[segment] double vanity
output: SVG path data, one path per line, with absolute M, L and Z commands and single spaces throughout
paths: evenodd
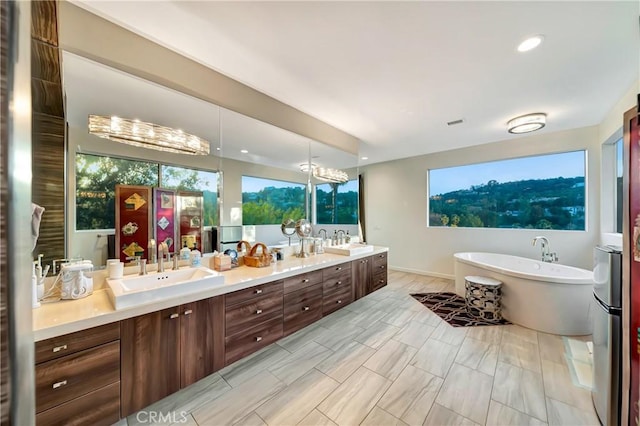
M 292 257 L 263 268 L 240 267 L 220 273 L 224 279 L 217 282 L 211 281 L 185 294 L 171 293 L 151 301 L 133 300 L 115 310 L 113 289 L 102 288 L 84 299 L 46 304 L 33 311 L 36 366 L 36 424 L 111 424 L 314 322 L 387 284 L 387 248 L 373 247 L 368 252 L 348 250 L 341 254 L 329 253 L 303 258 Z M 147 276 L 158 278 L 158 272 Z

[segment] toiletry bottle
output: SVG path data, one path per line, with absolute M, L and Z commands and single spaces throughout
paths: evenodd
M 201 266 L 201 253 L 197 248 L 197 243 L 194 243 L 193 249 L 190 253 L 190 265 L 193 267 L 197 267 Z
M 351 240 L 351 236 L 349 235 L 349 231 L 347 230 L 346 232 L 345 241 L 348 245 L 349 244 Z
M 183 244 L 183 248 L 180 251 L 180 260 L 190 260 L 190 250 L 187 245 L 186 240 Z

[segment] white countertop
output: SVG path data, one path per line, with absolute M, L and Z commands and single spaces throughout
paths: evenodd
M 43 303 L 42 306 L 33 310 L 33 319 L 34 341 L 39 341 L 133 317 L 187 303 L 196 301 L 282 279 L 302 273 L 316 270 L 362 258 L 388 251 L 386 247 L 374 247 L 374 251 L 358 255 L 346 256 L 326 253 L 305 258 L 290 257 L 264 268 L 256 268 L 244 266 L 220 273 L 225 277 L 224 285 L 214 287 L 208 290 L 163 300 L 116 311 L 110 300 L 106 288 L 101 288 L 86 298 L 75 300 L 65 300 L 52 303 Z

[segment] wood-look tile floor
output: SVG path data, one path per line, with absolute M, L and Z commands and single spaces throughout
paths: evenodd
M 437 425 L 599 425 L 592 404 L 589 390 L 574 385 L 565 359 L 562 338 L 513 325 L 453 328 L 411 297 L 411 292 L 454 291 L 453 281 L 400 272 L 390 271 L 388 286 L 280 341 L 121 421 L 120 425 L 148 424 L 152 413 L 165 424 L 212 425 Z

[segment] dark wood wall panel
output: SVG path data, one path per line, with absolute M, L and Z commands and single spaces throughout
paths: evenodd
M 59 52 L 58 48 L 35 39 L 32 39 L 31 44 L 31 77 L 59 84 L 61 81 L 61 74 Z
M 8 139 L 7 121 L 8 109 L 8 61 L 9 55 L 8 46 L 9 24 L 9 3 L 3 0 L 0 4 L 0 95 L 1 102 L 0 117 L 0 360 L 0 418 L 0 424 L 7 426 L 10 422 L 10 379 L 9 334 L 7 305 L 8 295 L 8 277 L 7 238 L 8 176 L 7 161 Z
M 42 41 L 57 47 L 58 46 L 57 15 L 57 5 L 56 1 L 42 0 L 44 1 L 36 1 L 32 2 L 32 9 L 31 30 L 32 38 Z
M 49 263 L 54 259 L 65 257 L 65 128 L 63 96 L 61 80 L 60 53 L 58 47 L 57 32 L 57 1 L 38 1 L 32 3 L 31 49 L 32 125 L 32 201 L 45 208 L 40 226 L 38 242 L 33 254 L 43 254 L 45 263 Z

